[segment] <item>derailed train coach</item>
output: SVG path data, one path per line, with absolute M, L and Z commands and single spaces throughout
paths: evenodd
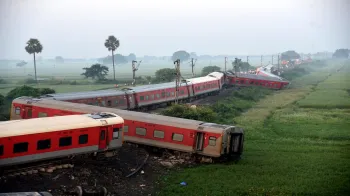
M 240 157 L 243 151 L 244 137 L 244 132 L 242 128 L 236 126 L 226 125 L 222 125 L 193 120 L 172 117 L 153 114 L 147 114 L 139 112 L 81 104 L 45 99 L 35 99 L 28 97 L 21 97 L 13 100 L 11 114 L 11 120 L 36 118 L 67 115 L 100 112 L 111 112 L 121 116 L 124 120 L 124 126 L 123 133 L 125 142 L 165 149 L 169 149 L 181 152 L 200 155 L 211 158 L 232 157 Z
M 153 109 L 165 104 L 170 104 L 174 102 L 176 98 L 176 87 L 175 82 L 168 82 L 159 84 L 147 85 L 125 88 L 119 90 L 115 89 L 92 91 L 80 92 L 64 93 L 48 94 L 41 97 L 43 99 L 50 99 L 78 103 L 129 110 L 142 110 Z M 249 74 L 237 74 L 230 72 L 213 72 L 205 76 L 182 80 L 179 86 L 178 94 L 177 98 L 179 102 L 187 102 L 210 95 L 214 95 L 220 93 L 221 90 L 227 86 L 238 86 L 242 87 L 247 86 L 256 86 L 279 90 L 288 86 L 289 82 L 282 79 L 273 77 Z

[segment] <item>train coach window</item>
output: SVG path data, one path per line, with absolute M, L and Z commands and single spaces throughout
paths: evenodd
M 118 139 L 119 137 L 119 133 L 120 129 L 118 128 L 113 128 L 113 139 Z
M 49 116 L 46 114 L 48 113 L 41 112 L 38 113 L 38 118 L 45 117 Z
M 183 142 L 183 135 L 181 134 L 173 133 L 172 136 L 172 140 L 181 142 L 182 140 Z
M 167 92 L 167 97 L 171 96 L 170 95 L 170 92 Z
M 21 109 L 20 107 L 16 107 L 15 109 L 15 113 L 16 115 L 20 115 Z
M 1 157 L 4 153 L 4 146 L 2 145 L 0 145 L 0 155 Z
M 254 81 L 250 81 L 250 84 L 254 84 Z
M 144 96 L 140 96 L 140 99 L 141 101 L 144 100 Z
M 104 106 L 105 106 L 105 101 L 101 101 L 101 105 Z
M 48 149 L 51 147 L 51 140 L 49 139 L 45 139 L 47 140 L 39 140 L 37 143 L 37 150 L 41 150 Z
M 107 106 L 110 107 L 112 106 L 112 103 L 109 99 L 107 102 Z
M 115 105 L 118 105 L 118 100 L 115 100 Z
M 149 98 L 149 96 L 147 94 L 145 97 L 145 100 L 148 100 Z
M 160 98 L 160 94 L 156 94 L 156 97 L 159 98 Z
M 124 125 L 124 130 L 123 128 L 125 134 L 126 133 L 128 132 L 128 128 L 130 127 Z
M 171 96 L 175 96 L 175 92 L 171 92 Z
M 146 134 L 146 129 L 144 128 L 137 127 L 136 130 L 136 134 L 139 135 L 145 136 Z
M 154 130 L 154 135 L 152 135 L 156 138 L 164 138 L 164 132 L 159 130 Z
M 72 137 L 61 137 L 59 140 L 59 147 L 70 146 L 72 143 Z
M 150 98 L 152 101 L 154 99 L 154 95 L 152 94 Z
M 165 96 L 165 92 L 162 92 L 161 95 L 163 99 Z
M 181 90 L 180 93 L 182 96 L 184 94 L 184 90 Z
M 80 135 L 79 138 L 79 144 L 84 144 L 88 143 L 88 134 L 82 134 L 84 135 Z
M 28 150 L 28 143 L 26 142 L 21 142 L 23 143 L 18 143 L 14 144 L 13 151 L 13 153 L 18 153 L 27 152 Z
M 209 145 L 211 146 L 215 146 L 216 144 L 216 137 L 211 137 L 213 136 L 209 137 Z

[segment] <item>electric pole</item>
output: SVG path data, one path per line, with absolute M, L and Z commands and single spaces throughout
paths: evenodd
M 278 72 L 280 72 L 280 54 L 278 54 Z
M 226 67 L 227 61 L 227 57 L 225 57 L 225 73 L 226 71 Z
M 181 76 L 180 69 L 180 59 L 176 59 L 178 60 L 174 61 L 176 73 L 176 84 L 175 99 L 175 104 L 178 104 L 178 98 L 179 88 Z
M 271 64 L 273 65 L 274 56 L 272 54 L 272 59 Z
M 195 76 L 194 71 L 194 67 L 197 60 L 196 58 L 194 62 L 194 58 L 191 59 L 192 75 L 194 77 Z
M 141 61 L 140 61 L 137 66 L 136 68 L 135 63 L 137 63 L 137 61 L 133 60 L 132 63 L 133 78 L 133 83 L 132 81 L 134 87 L 136 85 L 136 81 L 135 76 L 137 74 L 135 74 L 138 69 L 140 65 Z

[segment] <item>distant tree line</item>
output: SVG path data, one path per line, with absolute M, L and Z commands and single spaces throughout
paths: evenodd
M 335 58 L 349 58 L 350 52 L 350 50 L 348 49 L 337 49 L 334 53 L 332 57 Z

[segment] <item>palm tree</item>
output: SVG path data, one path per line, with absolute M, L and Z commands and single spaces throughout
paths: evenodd
M 105 42 L 105 47 L 109 50 L 107 51 L 112 51 L 112 56 L 113 66 L 114 82 L 115 80 L 115 72 L 114 55 L 114 51 L 118 48 L 120 44 L 118 39 L 114 38 L 116 37 L 112 35 L 107 38 Z
M 26 45 L 25 49 L 29 54 L 33 54 L 34 58 L 34 64 L 35 76 L 35 80 L 37 84 L 37 77 L 36 68 L 36 64 L 35 53 L 41 53 L 43 49 L 43 47 L 38 39 L 32 38 L 27 42 L 27 47 Z

